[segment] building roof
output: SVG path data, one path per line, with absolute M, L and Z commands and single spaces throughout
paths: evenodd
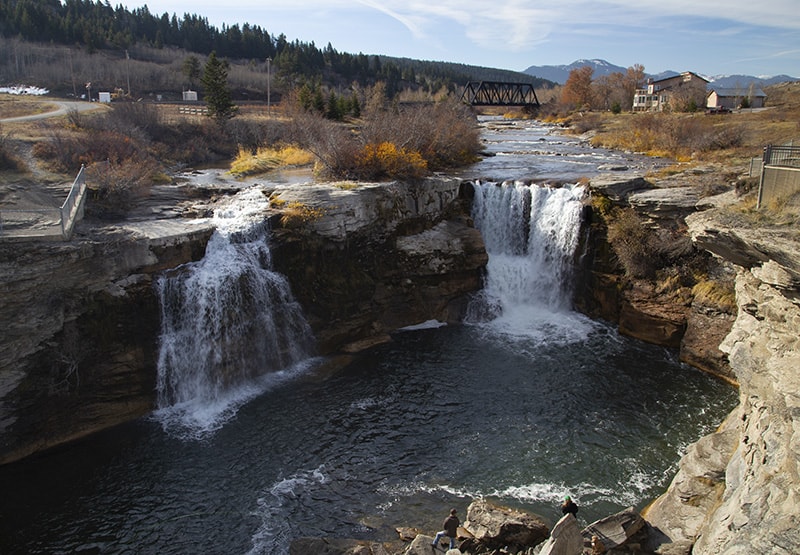
M 707 83 L 709 83 L 709 81 L 703 77 L 693 72 L 687 71 L 679 74 L 667 77 L 652 81 L 652 83 L 658 83 L 673 80 L 679 77 L 683 76 L 690 75 Z
M 750 97 L 764 97 L 768 96 L 759 88 L 741 87 L 734 88 L 712 88 L 709 92 L 714 92 L 721 97 L 741 97 L 745 96 Z

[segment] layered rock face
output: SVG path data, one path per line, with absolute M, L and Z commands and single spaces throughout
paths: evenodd
M 591 181 L 591 193 L 604 197 L 613 209 L 633 210 L 644 227 L 673 252 L 665 253 L 652 252 L 653 259 L 668 256 L 672 259 L 666 267 L 660 270 L 661 275 L 648 278 L 638 278 L 627 276 L 608 240 L 605 219 L 594 212 L 584 251 L 583 266 L 576 295 L 576 304 L 579 310 L 593 317 L 616 323 L 621 333 L 646 342 L 678 350 L 681 361 L 734 382 L 726 354 L 719 349 L 719 344 L 729 331 L 734 319 L 733 308 L 719 306 L 693 294 L 690 287 L 680 283 L 681 266 L 695 266 L 697 271 L 731 284 L 734 273 L 729 263 L 709 257 L 699 246 L 693 248 L 685 230 L 685 218 L 711 207 L 710 201 L 701 197 L 702 186 L 687 186 L 681 181 L 650 182 L 642 178 L 620 180 L 613 176 L 602 176 Z
M 190 230 L 155 237 L 116 230 L 84 230 L 82 236 L 69 243 L 0 244 L 0 319 L 5 323 L 0 339 L 0 464 L 65 441 L 141 416 L 152 409 L 155 384 L 156 345 L 159 328 L 159 307 L 150 281 L 153 273 L 201 258 L 212 229 L 207 225 L 196 225 Z
M 0 336 L 0 465 L 35 452 L 147 414 L 155 407 L 160 310 L 152 282 L 158 273 L 202 258 L 213 229 L 213 221 L 173 218 L 93 227 L 85 222 L 71 243 L 0 244 L 0 318 L 6 324 Z M 390 331 L 434 319 L 453 322 L 459 320 L 470 293 L 479 289 L 487 257 L 481 236 L 468 222 L 468 207 L 459 197 L 461 182 L 457 179 L 433 179 L 417 184 L 388 183 L 339 188 L 333 185 L 303 185 L 268 191 L 276 200 L 268 216 L 276 229 L 270 240 L 274 267 L 286 275 L 315 332 L 320 354 L 357 350 L 387 339 Z M 299 220 L 287 217 L 291 210 L 301 213 Z
M 453 323 L 461 320 L 470 294 L 481 289 L 483 272 L 488 259 L 482 237 L 469 220 L 469 186 L 454 178 L 438 178 L 415 184 L 362 184 L 355 188 L 340 188 L 328 186 L 285 187 L 271 192 L 277 206 L 301 205 L 310 218 L 301 225 L 293 225 L 284 218 L 275 220 L 272 249 L 276 269 L 289 278 L 294 295 L 302 305 L 322 352 L 336 350 L 355 351 L 388 339 L 388 333 L 403 327 L 433 320 Z
M 792 229 L 748 229 L 714 212 L 706 212 L 687 218 L 691 235 L 698 245 L 736 264 L 739 268 L 736 283 L 738 314 L 731 330 L 722 344 L 740 386 L 740 405 L 717 433 L 701 440 L 690 448 L 669 491 L 650 508 L 646 518 L 667 537 L 660 552 L 706 554 L 768 553 L 787 555 L 800 552 L 800 353 L 800 236 Z

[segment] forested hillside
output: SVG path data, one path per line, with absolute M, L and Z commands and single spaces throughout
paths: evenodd
M 356 84 L 367 86 L 383 80 L 390 95 L 406 88 L 431 93 L 444 89 L 457 90 L 468 81 L 497 80 L 532 83 L 536 87 L 548 87 L 550 83 L 523 73 L 442 62 L 423 61 L 339 52 L 330 43 L 321 49 L 314 44 L 288 39 L 282 32 L 276 35 L 257 25 L 235 23 L 216 28 L 200 15 L 152 14 L 146 6 L 130 11 L 121 6 L 114 8 L 106 1 L 76 0 L 0 0 L 0 36 L 5 38 L 0 61 L 0 84 L 24 82 L 60 92 L 80 94 L 88 81 L 107 90 L 118 87 L 132 89 L 135 95 L 180 93 L 181 89 L 196 85 L 182 69 L 185 58 L 191 55 L 204 57 L 213 52 L 231 63 L 231 84 L 235 94 L 244 99 L 262 93 L 265 85 L 268 58 L 277 92 L 294 88 L 305 82 L 338 89 Z

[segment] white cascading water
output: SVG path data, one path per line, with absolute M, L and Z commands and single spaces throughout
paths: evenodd
M 160 277 L 156 283 L 161 305 L 161 330 L 158 366 L 158 416 L 166 426 L 191 435 L 203 434 L 218 428 L 245 402 L 265 389 L 265 375 L 274 382 L 282 379 L 282 373 L 308 359 L 313 345 L 313 335 L 285 277 L 273 270 L 263 214 L 268 202 L 259 188 L 251 188 L 238 194 L 228 206 L 215 212 L 216 229 L 208 243 L 204 258 L 171 271 Z
M 563 323 L 573 326 L 575 322 L 563 322 L 564 318 L 574 320 L 571 310 L 572 272 L 575 252 L 579 242 L 582 201 L 586 194 L 585 187 L 578 185 L 555 187 L 531 185 L 518 182 L 475 182 L 472 214 L 476 227 L 481 231 L 489 257 L 484 289 L 478 299 L 472 304 L 468 320 L 474 322 L 491 321 L 495 326 L 513 334 L 526 335 Z

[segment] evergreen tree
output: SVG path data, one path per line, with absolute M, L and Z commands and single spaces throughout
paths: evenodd
M 208 109 L 208 115 L 222 121 L 233 117 L 239 108 L 232 102 L 231 92 L 227 84 L 229 63 L 228 65 L 227 61 L 220 60 L 217 56 L 215 51 L 212 51 L 205 66 L 203 75 L 201 81 L 204 87 L 205 99 Z
M 201 75 L 201 66 L 200 61 L 195 55 L 190 55 L 185 58 L 182 65 L 182 71 L 189 81 L 189 89 L 193 88 L 195 82 Z

